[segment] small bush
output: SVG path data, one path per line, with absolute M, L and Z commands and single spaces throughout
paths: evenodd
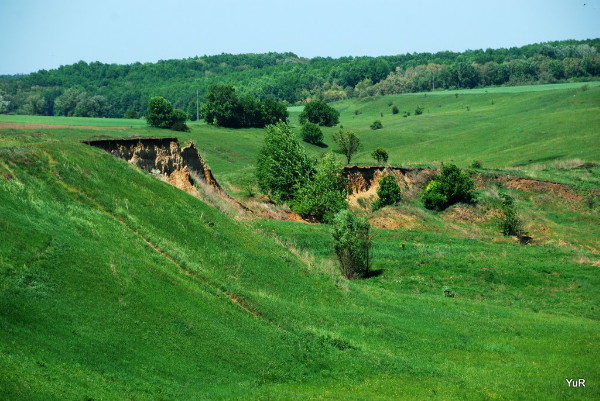
M 481 169 L 482 167 L 482 162 L 480 160 L 476 160 L 472 162 L 471 167 L 477 169 Z
M 403 117 L 406 118 L 410 116 L 412 114 L 408 111 L 404 111 L 403 113 Z
M 387 163 L 389 155 L 385 149 L 381 147 L 376 148 L 371 154 L 372 157 L 379 163 Z
M 362 114 L 362 111 L 358 110 L 355 110 L 354 113 L 355 115 L 359 115 Z
M 318 125 L 310 122 L 306 122 L 301 129 L 301 134 L 303 141 L 313 144 L 317 145 L 323 143 L 323 133 Z
M 185 132 L 190 132 L 190 128 L 183 122 L 179 121 L 176 121 L 171 127 L 170 129 L 174 131 Z
M 129 110 L 124 114 L 124 118 L 127 119 L 138 119 L 139 117 L 138 113 L 134 110 Z
M 395 115 L 399 113 L 399 109 L 395 104 L 392 108 L 392 115 L 393 113 Z
M 507 236 L 516 236 L 521 237 L 525 235 L 522 222 L 517 213 L 514 200 L 511 196 L 502 193 L 502 206 L 501 204 L 502 215 L 498 219 L 498 225 L 502 233 Z
M 423 114 L 424 110 L 424 108 L 420 106 L 417 106 L 416 110 L 415 108 L 415 115 L 419 115 Z
M 378 198 L 373 205 L 373 211 L 389 205 L 393 205 L 401 201 L 401 190 L 393 176 L 387 175 L 381 179 L 377 192 Z
M 368 274 L 370 265 L 370 249 L 371 245 L 370 226 L 365 217 L 358 217 L 346 209 L 336 214 L 333 221 L 333 231 L 334 249 L 339 261 L 342 274 L 348 279 L 364 277 Z
M 370 126 L 371 129 L 374 130 L 382 129 L 383 127 L 383 125 L 381 121 L 379 120 L 375 120 Z

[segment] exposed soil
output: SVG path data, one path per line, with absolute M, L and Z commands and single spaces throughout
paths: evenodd
M 528 178 L 508 176 L 499 176 L 495 178 L 508 187 L 529 192 L 548 193 L 554 194 L 554 195 L 572 202 L 580 202 L 584 200 L 584 196 L 575 192 L 567 185 L 559 183 Z
M 112 129 L 127 129 L 132 127 L 120 126 L 111 127 L 91 126 L 62 125 L 44 124 L 18 123 L 0 122 L 0 129 L 65 129 L 63 128 L 80 129 L 84 128 L 87 129 L 105 130 Z
M 215 199 L 220 199 L 241 210 L 246 210 L 241 204 L 230 197 L 220 186 L 212 174 L 211 170 L 200 155 L 195 145 L 191 143 L 181 148 L 177 139 L 172 137 L 164 138 L 106 139 L 83 141 L 88 145 L 99 147 L 114 156 L 125 160 L 133 165 L 157 176 L 172 185 L 184 191 L 209 203 L 214 203 Z M 204 192 L 198 191 L 200 187 L 210 189 L 210 196 L 201 196 Z
M 399 185 L 410 192 L 421 187 L 437 173 L 437 169 L 413 167 L 370 166 L 348 166 L 344 168 L 344 174 L 348 180 L 348 186 L 351 194 L 369 191 L 373 186 L 377 186 L 381 178 L 386 175 L 391 175 L 395 176 Z

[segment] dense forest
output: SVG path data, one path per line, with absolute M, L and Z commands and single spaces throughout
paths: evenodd
M 449 89 L 549 83 L 568 81 L 582 81 L 600 78 L 600 39 L 550 42 L 506 49 L 467 50 L 461 53 L 446 51 L 435 53 L 416 53 L 381 57 L 303 58 L 291 53 L 243 54 L 237 55 L 225 54 L 184 59 L 125 65 L 80 62 L 53 70 L 42 70 L 28 75 L 0 76 L 0 113 L 105 117 L 119 117 L 144 114 L 150 96 L 164 96 L 176 107 L 185 111 L 195 120 L 197 92 L 202 103 L 210 85 L 217 84 L 232 84 L 239 95 L 299 104 L 314 99 L 333 101 L 346 98 Z

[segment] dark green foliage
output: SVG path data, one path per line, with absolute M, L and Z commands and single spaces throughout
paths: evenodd
M 482 162 L 479 160 L 474 160 L 471 165 L 471 167 L 477 169 L 481 169 L 482 167 Z
M 399 109 L 395 104 L 392 108 L 392 114 L 394 114 L 394 115 L 399 113 Z
M 403 113 L 403 117 L 406 118 L 410 116 L 412 114 L 408 111 L 404 111 Z
M 389 205 L 393 205 L 401 201 L 401 191 L 394 177 L 390 175 L 385 175 L 379 183 L 379 187 L 377 191 L 378 198 L 373 205 L 373 209 L 376 210 Z
M 153 127 L 162 128 L 170 128 L 173 124 L 173 108 L 170 102 L 164 98 L 159 96 L 151 97 L 148 102 L 146 116 L 147 124 Z
M 349 130 L 341 130 L 334 134 L 333 138 L 339 148 L 340 153 L 347 157 L 347 164 L 349 164 L 353 155 L 359 150 L 361 145 L 360 140 L 353 131 Z
M 241 128 L 250 127 L 261 128 L 282 121 L 287 121 L 288 114 L 286 106 L 282 104 L 269 99 L 262 101 L 251 96 L 238 97 L 233 86 L 227 85 L 213 85 L 208 88 L 208 93 L 206 97 L 207 102 L 202 106 L 201 111 L 202 116 L 208 124 L 234 128 Z
M 473 181 L 466 173 L 462 171 L 454 164 L 443 165 L 440 175 L 429 183 L 422 195 L 422 199 L 426 208 L 436 210 L 442 210 L 453 204 L 461 202 L 468 203 L 473 201 L 473 192 L 475 185 Z
M 124 118 L 127 119 L 138 119 L 139 117 L 137 111 L 133 110 L 129 110 L 124 114 Z
M 70 88 L 60 95 L 55 98 L 53 111 L 57 115 L 83 117 L 105 117 L 109 115 L 109 106 L 104 96 L 95 95 L 91 96 L 86 92 L 74 88 Z M 43 97 L 34 95 L 29 95 L 26 100 L 23 111 L 33 114 L 46 114 L 46 101 Z
M 516 236 L 521 237 L 526 234 L 523 228 L 523 224 L 517 213 L 514 198 L 506 194 L 502 194 L 502 203 L 501 208 L 502 214 L 498 218 L 497 223 L 502 233 L 507 236 Z
M 416 106 L 418 107 L 415 110 L 415 115 L 419 115 L 423 114 L 424 108 L 420 106 Z
M 275 202 L 284 202 L 294 199 L 298 190 L 307 182 L 314 172 L 314 164 L 308 157 L 304 148 L 300 143 L 294 133 L 287 124 L 280 122 L 274 125 L 267 126 L 263 146 L 258 157 L 256 174 L 258 183 L 261 190 L 269 194 Z
M 446 196 L 442 193 L 441 186 L 440 182 L 435 180 L 431 180 L 422 195 L 422 199 L 424 206 L 428 209 L 440 211 L 444 209 L 448 206 L 448 200 Z
M 328 104 L 322 101 L 313 101 L 306 104 L 303 111 L 299 114 L 299 120 L 302 125 L 309 122 L 323 126 L 330 127 L 337 125 L 339 122 L 339 112 Z
M 347 190 L 346 188 L 347 182 L 343 174 L 341 166 L 337 163 L 333 154 L 327 153 L 323 158 L 317 167 L 316 173 L 311 177 L 310 181 L 298 190 L 295 198 L 290 204 L 293 211 L 305 216 L 311 216 L 322 222 L 331 223 L 335 214 L 341 210 L 347 208 Z
M 383 127 L 383 125 L 381 121 L 379 120 L 375 120 L 370 126 L 371 129 L 374 130 L 382 129 Z
M 318 125 L 310 122 L 306 122 L 301 129 L 301 134 L 303 141 L 313 144 L 317 145 L 323 143 L 323 133 Z
M 337 212 L 333 220 L 333 231 L 334 249 L 339 261 L 342 274 L 348 279 L 364 277 L 368 274 L 370 265 L 370 249 L 371 245 L 370 226 L 365 217 L 358 217 L 347 209 Z
M 389 156 L 387 151 L 383 148 L 381 147 L 376 148 L 371 154 L 372 157 L 379 163 L 387 163 L 388 159 Z

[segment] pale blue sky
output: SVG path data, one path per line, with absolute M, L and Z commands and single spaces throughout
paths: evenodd
M 509 0 L 487 1 L 416 0 L 404 1 L 378 0 L 357 1 L 297 0 L 251 0 L 245 1 L 223 0 L 207 1 L 173 0 L 154 1 L 150 0 L 0 0 L 0 74 L 28 73 L 42 69 L 50 69 L 82 60 L 124 64 L 225 53 L 253 53 L 290 51 L 304 57 L 325 56 L 372 56 L 448 50 L 457 51 L 515 46 L 555 40 L 600 38 L 600 0 Z

